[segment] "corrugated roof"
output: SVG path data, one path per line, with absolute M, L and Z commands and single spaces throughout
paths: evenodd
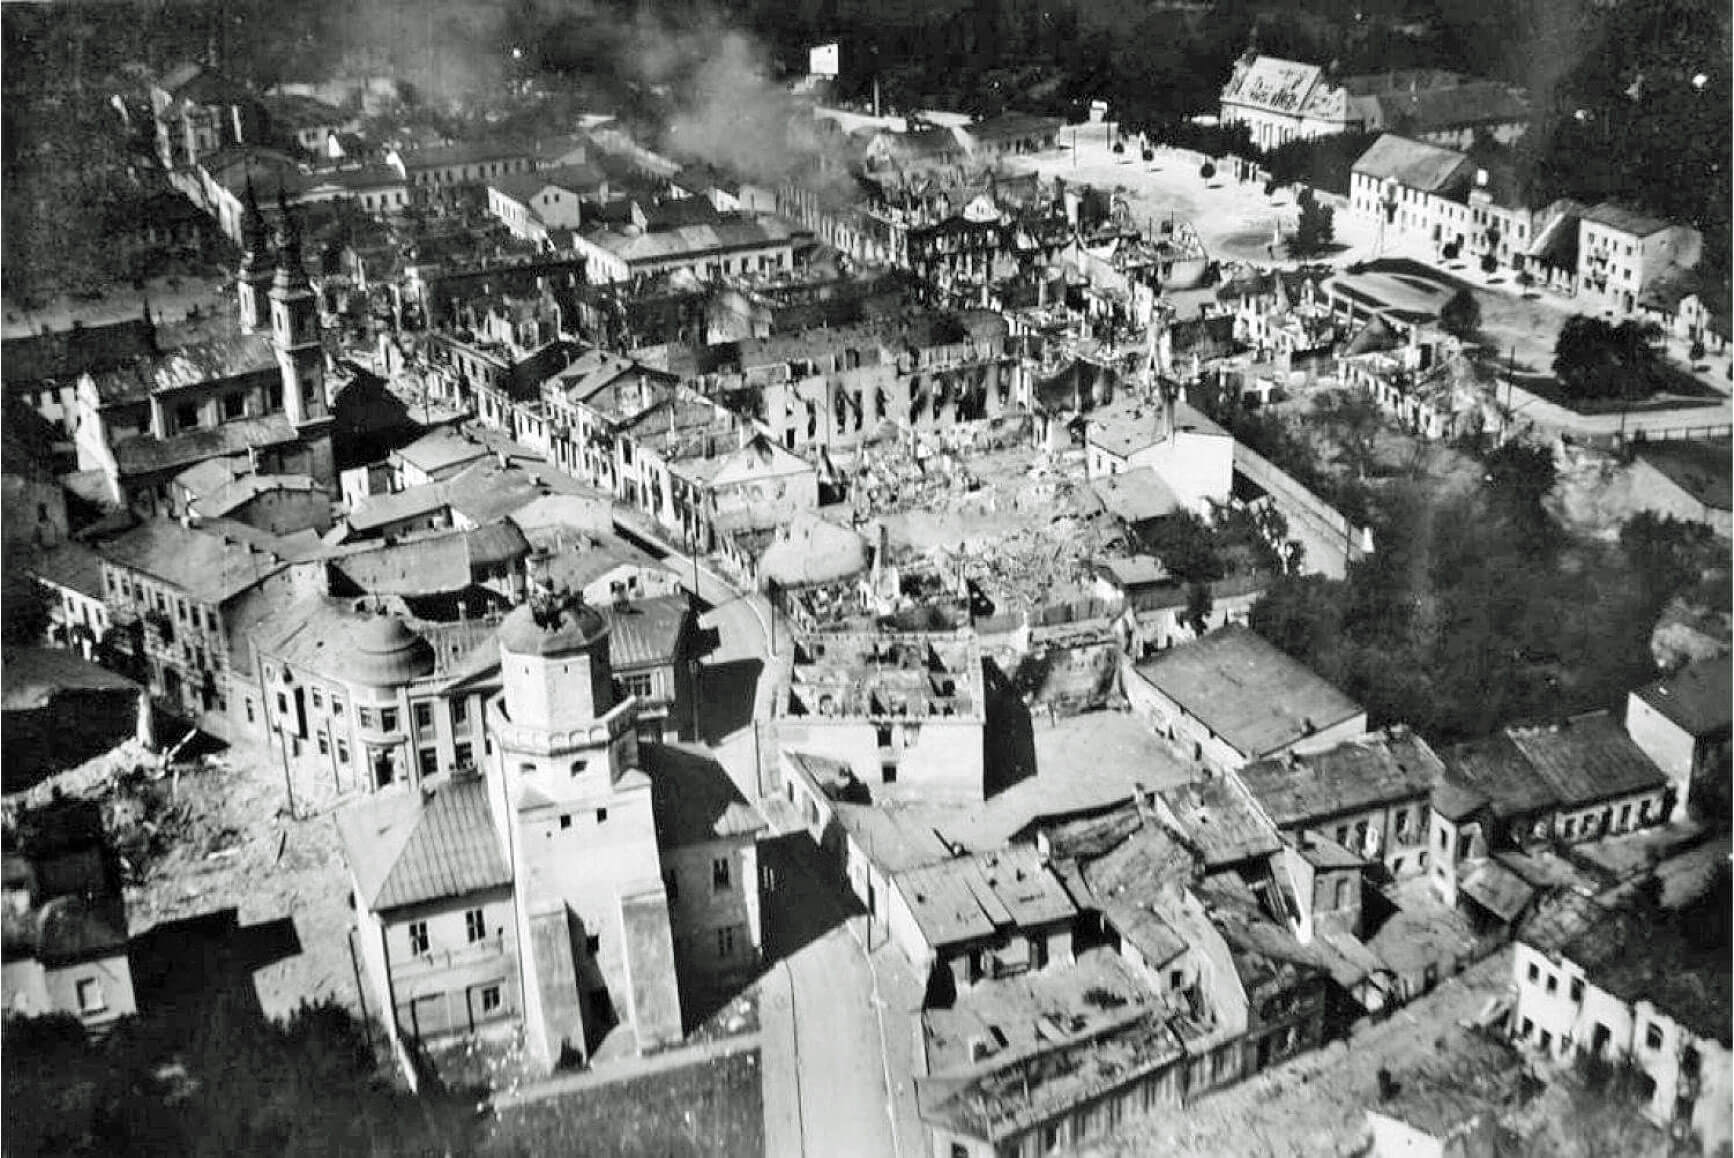
M 1198 719 L 1240 753 L 1255 759 L 1361 714 L 1363 709 L 1347 696 L 1246 627 L 1234 625 L 1214 631 L 1193 642 L 1173 648 L 1135 669 L 1142 677 Z
M 1465 179 L 1472 173 L 1473 166 L 1468 157 L 1452 150 L 1388 133 L 1381 136 L 1353 165 L 1353 172 L 1366 175 L 1380 181 L 1391 179 L 1403 187 L 1433 193 L 1443 192 L 1448 186 Z
M 1689 664 L 1673 675 L 1639 689 L 1634 693 L 1646 703 L 1694 737 L 1707 737 L 1727 732 L 1734 721 L 1734 667 L 1727 657 L 1716 657 Z
M 601 609 L 610 626 L 609 660 L 616 672 L 635 668 L 667 664 L 675 661 L 691 614 L 691 605 L 685 593 L 636 600 L 624 605 L 611 605 Z
M 1406 727 L 1379 733 L 1370 733 L 1317 753 L 1293 754 L 1249 763 L 1235 773 L 1276 824 L 1285 828 L 1428 795 L 1444 773 L 1444 765 L 1425 742 Z
M 488 803 L 486 782 L 479 778 L 456 779 L 425 791 L 390 790 L 365 798 L 337 813 L 336 822 L 348 861 L 367 906 L 377 912 L 425 902 L 464 896 L 513 884 L 510 870 L 502 853 Z

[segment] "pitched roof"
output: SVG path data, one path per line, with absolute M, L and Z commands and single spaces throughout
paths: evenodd
M 948 860 L 897 874 L 893 884 L 903 895 L 925 942 L 936 948 L 988 937 L 1006 928 L 1022 928 L 1069 919 L 1077 910 L 1058 879 L 1042 864 L 1034 846 L 1018 845 L 1006 849 Z
M 1152 469 L 1145 468 L 1114 474 L 1090 482 L 1091 491 L 1111 516 L 1123 522 L 1133 524 L 1163 517 L 1181 509 L 1180 501 Z
M 101 555 L 83 543 L 70 540 L 40 553 L 20 564 L 26 571 L 43 581 L 100 600 L 105 596 Z
M 1528 117 L 1529 103 L 1523 92 L 1492 81 L 1474 81 L 1463 84 L 1377 94 L 1373 99 L 1377 102 L 1383 124 L 1410 133 L 1423 135 L 1438 131 L 1521 121 Z
M 1446 781 L 1455 788 L 1441 799 L 1452 811 L 1466 816 L 1482 803 L 1490 805 L 1497 816 L 1508 817 L 1548 809 L 1559 803 L 1558 791 L 1534 768 L 1510 737 L 1502 734 L 1453 746 L 1440 754 L 1446 768 Z
M 530 149 L 520 142 L 490 138 L 476 141 L 458 141 L 441 145 L 429 145 L 400 151 L 399 158 L 406 169 L 426 169 L 504 160 L 528 160 Z
M 1240 753 L 1256 759 L 1364 712 L 1360 705 L 1244 626 L 1231 625 L 1172 649 L 1136 668 L 1138 674 L 1205 724 Z
M 1135 945 L 1148 965 L 1156 968 L 1180 956 L 1189 948 L 1185 939 L 1160 916 L 1151 898 L 1186 885 L 1192 877 L 1194 861 L 1191 853 L 1160 826 L 1145 822 L 1111 849 L 1083 864 L 1080 872 L 1096 908 L 1103 913 L 1123 938 Z
M 1650 236 L 1669 228 L 1671 223 L 1667 220 L 1610 202 L 1603 202 L 1583 211 L 1581 215 L 1582 220 L 1591 222 L 1642 238 Z
M 1617 796 L 1664 787 L 1668 779 L 1628 735 L 1619 721 L 1610 712 L 1603 711 L 1577 716 L 1563 724 L 1507 728 L 1508 736 L 1543 778 L 1554 787 L 1565 805 L 1591 804 Z
M 74 380 L 83 373 L 102 373 L 155 353 L 155 327 L 148 319 L 141 317 L 102 325 L 75 325 L 65 330 L 52 330 L 41 334 L 6 338 L 0 345 L 0 374 L 6 383 L 34 383 L 47 379 Z
M 1306 108 L 1322 78 L 1322 70 L 1317 66 L 1270 56 L 1260 55 L 1244 68 L 1238 68 L 1221 94 L 1223 102 L 1241 103 L 1280 113 L 1298 114 Z
M 1388 133 L 1381 136 L 1353 165 L 1353 172 L 1381 180 L 1394 180 L 1401 186 L 1426 192 L 1440 192 L 1455 181 L 1466 176 L 1474 166 L 1464 154 L 1438 146 Z
M 209 458 L 228 457 L 256 448 L 276 446 L 298 441 L 300 435 L 285 414 L 277 413 L 259 417 L 243 419 L 183 432 L 165 438 L 143 435 L 116 443 L 112 449 L 121 477 L 133 477 L 187 466 Z
M 229 535 L 187 527 L 170 520 L 150 520 L 98 546 L 98 552 L 105 560 L 174 586 L 200 602 L 218 604 L 250 588 L 284 568 L 284 559 Z
M 610 626 L 609 654 L 611 663 L 616 671 L 638 667 L 674 663 L 691 613 L 691 606 L 686 594 L 677 594 L 636 600 L 622 606 L 610 605 L 601 609 Z
M 625 262 L 651 262 L 689 258 L 739 249 L 753 249 L 789 243 L 795 235 L 793 230 L 775 219 L 724 219 L 711 224 L 692 225 L 631 235 L 600 230 L 586 239 Z
M 99 691 L 139 692 L 140 684 L 83 659 L 75 652 L 54 648 L 7 647 L 0 665 L 0 696 L 6 711 L 32 710 L 48 706 L 61 692 Z
M 1276 824 L 1287 827 L 1426 795 L 1443 774 L 1445 766 L 1419 736 L 1405 727 L 1363 735 L 1323 751 L 1303 755 L 1295 754 L 1249 763 L 1235 773 Z
M 377 912 L 428 901 L 455 898 L 512 884 L 511 872 L 500 849 L 488 802 L 486 782 L 479 778 L 462 778 L 420 792 L 390 790 L 362 799 L 338 812 L 336 822 L 348 862 L 367 905 Z
M 751 836 L 767 828 L 765 820 L 744 798 L 722 767 L 707 757 L 665 745 L 647 745 L 640 750 L 641 764 L 651 783 L 653 812 L 659 847 L 674 848 L 717 840 Z
M 1639 689 L 1632 693 L 1694 737 L 1705 737 L 1728 731 L 1734 719 L 1734 667 L 1726 657 L 1716 657 L 1689 664 L 1670 676 Z
M 157 354 L 143 356 L 121 366 L 91 373 L 102 404 L 107 405 L 142 400 L 155 392 L 228 379 L 278 369 L 275 353 L 268 334 L 238 334 L 210 339 Z
M 1235 777 L 1217 777 L 1162 789 L 1157 797 L 1169 823 L 1200 855 L 1207 870 L 1274 853 L 1282 846 L 1276 830 L 1248 796 L 1244 786 Z
M 303 493 L 323 492 L 321 486 L 310 477 L 303 475 L 254 475 L 248 474 L 235 479 L 214 491 L 198 498 L 196 504 L 200 515 L 213 518 L 223 517 L 265 494 L 294 492 Z

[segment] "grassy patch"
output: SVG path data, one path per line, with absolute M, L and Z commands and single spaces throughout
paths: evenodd
M 765 1152 L 759 1054 L 756 1050 L 503 1110 L 482 1152 L 489 1155 L 585 1154 L 671 1158 L 690 1155 L 760 1156 Z
M 1671 366 L 1664 366 L 1661 372 L 1666 382 L 1659 392 L 1645 399 L 1586 398 L 1572 394 L 1564 389 L 1558 379 L 1550 375 L 1516 374 L 1512 379 L 1519 387 L 1547 401 L 1583 415 L 1613 414 L 1622 412 L 1635 413 L 1713 405 L 1720 396 L 1711 389 L 1687 374 Z

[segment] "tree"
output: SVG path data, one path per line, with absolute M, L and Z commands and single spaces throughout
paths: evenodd
M 1542 503 L 1557 481 L 1557 470 L 1549 448 L 1513 441 L 1491 451 L 1484 461 L 1490 487 L 1496 506 L 1522 524 L 1532 528 L 1546 526 L 1548 522 Z
M 1649 601 L 1658 612 L 1663 605 L 1698 579 L 1715 557 L 1714 536 L 1706 525 L 1644 511 L 1635 515 L 1621 528 L 1619 539 L 1621 550 L 1636 574 Z
M 1184 621 L 1195 632 L 1201 635 L 1207 630 L 1209 617 L 1213 609 L 1213 594 L 1208 583 L 1192 583 L 1188 589 Z
M 1447 333 L 1464 340 L 1472 339 L 1479 330 L 1481 317 L 1480 308 L 1477 298 L 1466 288 L 1458 288 L 1441 307 L 1439 313 L 1439 323 Z
M 1339 443 L 1343 460 L 1349 464 L 1358 479 L 1364 479 L 1375 462 L 1377 435 L 1383 424 L 1383 418 L 1376 404 L 1368 394 L 1359 390 L 1335 390 L 1326 395 L 1318 409 L 1319 416 L 1329 427 Z
M 1573 395 L 1586 399 L 1642 399 L 1655 391 L 1662 374 L 1662 357 L 1658 344 L 1662 332 L 1655 324 L 1629 320 L 1615 325 L 1598 318 L 1575 314 L 1562 325 L 1555 347 L 1553 369 L 1562 386 Z
M 1216 168 L 1213 163 L 1206 161 L 1200 168 L 1199 173 L 1201 178 L 1208 181 L 1214 178 L 1216 174 Z
M 1156 556 L 1175 578 L 1187 583 L 1203 583 L 1222 578 L 1225 572 L 1214 533 L 1197 515 L 1186 510 L 1156 520 L 1139 535 L 1143 548 Z
M 1299 213 L 1296 229 L 1287 244 L 1289 255 L 1299 257 L 1309 256 L 1325 251 L 1334 241 L 1334 210 L 1318 201 L 1316 194 L 1311 188 L 1304 188 L 1297 197 Z

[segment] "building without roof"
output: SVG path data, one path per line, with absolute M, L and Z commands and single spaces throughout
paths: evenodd
M 1725 936 L 1718 945 L 1681 930 L 1681 918 L 1632 908 L 1613 909 L 1568 893 L 1537 914 L 1518 939 L 1512 966 L 1516 999 L 1509 1023 L 1514 1041 L 1545 1059 L 1564 1063 L 1585 1055 L 1633 1065 L 1648 1081 L 1645 1115 L 1660 1126 L 1692 1134 L 1707 1153 L 1728 1145 L 1731 1135 L 1731 1108 L 1734 1104 L 1734 1056 L 1731 1052 L 1728 947 Z
M 1634 743 L 1668 776 L 1676 798 L 1670 820 L 1684 819 L 1693 800 L 1693 788 L 1717 784 L 1725 795 L 1729 779 L 1731 723 L 1734 718 L 1734 671 L 1724 657 L 1690 663 L 1673 674 L 1629 693 L 1624 724 Z
M 973 633 L 949 634 L 812 635 L 798 640 L 789 674 L 778 688 L 771 726 L 778 746 L 844 761 L 857 779 L 882 795 L 978 802 L 985 796 L 984 732 L 986 719 L 984 662 Z
M 1302 753 L 1319 751 L 1366 733 L 1366 713 L 1362 707 L 1246 627 L 1231 625 L 1165 652 L 1144 664 L 1122 666 L 1123 684 L 1130 706 L 1160 733 L 1189 750 L 1192 758 L 1220 771 L 1238 768 L 1249 762 L 1293 750 Z
M 1502 1152 L 1501 1117 L 1521 1106 L 1525 1090 L 1525 1068 L 1508 1046 L 1479 1037 L 1466 1036 L 1453 1044 L 1450 1052 L 1402 1070 L 1394 1080 L 1391 1094 L 1366 1110 L 1372 1147 L 1369 1158 L 1494 1158 Z
M 1229 775 L 1243 784 L 1268 818 L 1284 832 L 1322 837 L 1362 858 L 1380 862 L 1397 878 L 1425 873 L 1428 857 L 1429 804 L 1433 788 L 1444 775 L 1444 765 L 1422 738 L 1406 727 L 1395 727 L 1355 738 L 1308 754 L 1293 753 L 1248 763 Z

